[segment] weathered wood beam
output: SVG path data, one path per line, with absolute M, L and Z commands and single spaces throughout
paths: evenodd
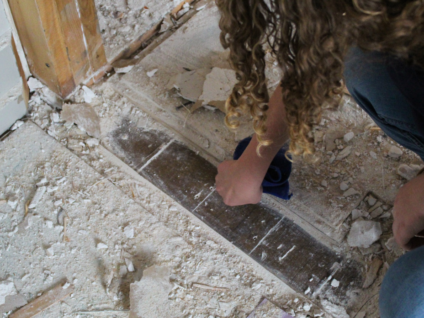
M 67 97 L 79 84 L 92 81 L 92 79 L 101 77 L 107 69 L 107 62 L 101 37 L 98 26 L 97 16 L 93 0 L 9 0 L 11 11 L 17 27 L 20 39 L 24 48 L 31 73 L 58 95 L 63 98 Z

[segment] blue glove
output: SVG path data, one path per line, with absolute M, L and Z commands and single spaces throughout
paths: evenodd
M 270 194 L 285 200 L 289 200 L 292 196 L 291 192 L 290 194 L 289 181 L 288 180 L 291 173 L 292 163 L 285 157 L 286 149 L 282 148 L 277 154 L 273 160 L 266 174 L 262 185 L 264 193 Z M 251 141 L 251 136 L 241 141 L 236 148 L 233 157 L 234 160 L 238 160 Z

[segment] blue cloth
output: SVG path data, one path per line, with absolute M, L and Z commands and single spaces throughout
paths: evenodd
M 347 88 L 360 107 L 364 109 L 376 123 L 387 135 L 400 144 L 416 153 L 424 160 L 424 70 L 415 66 L 411 66 L 396 58 L 388 55 L 376 52 L 365 52 L 357 48 L 351 48 L 345 62 L 345 79 Z
M 389 269 L 383 281 L 380 292 L 379 305 L 381 318 L 424 318 L 424 245 L 404 255 L 395 262 Z
M 285 157 L 286 149 L 282 148 L 277 154 L 273 160 L 266 174 L 262 185 L 264 193 L 270 194 L 285 200 L 289 200 L 293 194 L 290 193 L 289 182 L 288 180 L 291 173 L 292 163 Z M 233 159 L 238 160 L 249 144 L 251 140 L 251 136 L 241 141 L 236 148 L 234 154 Z
M 409 65 L 400 60 L 389 55 L 376 52 L 365 52 L 357 48 L 352 48 L 349 53 L 345 62 L 345 79 L 348 90 L 361 108 L 365 110 L 387 135 L 405 147 L 415 152 L 424 160 L 424 71 L 418 67 Z M 396 261 L 390 268 L 384 279 L 380 292 L 379 306 L 380 306 L 380 318 L 424 318 L 424 246 L 406 254 Z

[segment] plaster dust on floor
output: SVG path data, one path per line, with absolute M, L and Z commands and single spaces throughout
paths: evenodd
M 312 313 L 324 318 L 323 310 L 296 293 L 205 226 L 172 200 L 140 177 L 76 126 L 65 122 L 46 104 L 36 99 L 38 104 L 34 106 L 33 120 L 46 129 L 47 133 L 29 121 L 21 126 L 0 144 L 0 256 L 0 284 L 14 286 L 6 298 L 6 302 L 16 291 L 27 303 L 65 279 L 76 288 L 72 295 L 43 312 L 43 317 L 128 317 L 130 306 L 130 289 L 149 284 L 145 282 L 156 267 L 165 289 L 154 292 L 158 297 L 151 297 L 151 306 L 138 303 L 143 317 L 158 317 L 154 311 L 154 304 L 160 302 L 168 317 L 247 317 L 265 295 L 287 311 L 300 318 Z M 73 155 L 64 145 L 73 150 Z

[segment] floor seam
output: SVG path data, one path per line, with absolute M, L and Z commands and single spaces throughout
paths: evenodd
M 163 153 L 175 140 L 176 139 L 172 139 L 164 146 L 154 155 L 140 168 L 136 171 L 139 173 L 143 170 L 153 161 Z
M 257 247 L 259 247 L 266 238 L 276 229 L 285 218 L 285 216 L 283 216 L 278 222 L 278 223 L 271 228 L 268 232 L 258 243 L 249 253 L 248 255 L 250 255 L 255 251 Z
M 215 187 L 199 204 L 193 209 L 192 213 L 193 213 L 198 209 L 200 205 L 204 203 L 215 191 Z

